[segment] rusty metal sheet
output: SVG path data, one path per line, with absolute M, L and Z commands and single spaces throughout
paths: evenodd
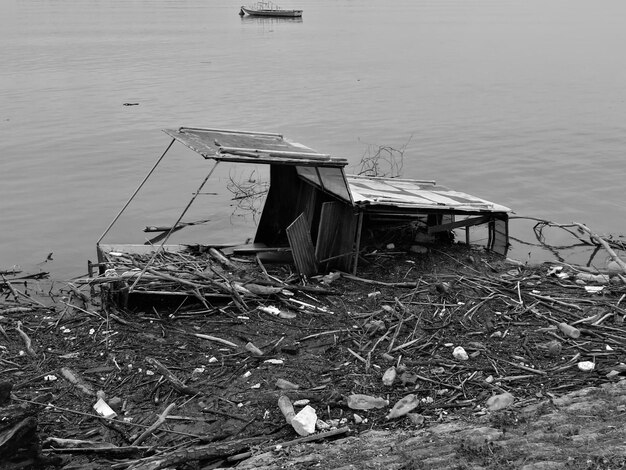
M 358 205 L 403 207 L 408 208 L 479 212 L 511 212 L 509 208 L 477 197 L 441 186 L 432 181 L 404 180 L 400 179 L 364 177 L 348 175 L 347 179 L 354 202 Z
M 334 158 L 327 154 L 323 154 L 301 144 L 288 140 L 280 134 L 234 130 L 182 127 L 177 129 L 164 129 L 164 132 L 205 158 L 223 161 L 270 164 L 304 165 L 326 167 L 342 167 L 347 164 L 347 160 L 342 158 Z

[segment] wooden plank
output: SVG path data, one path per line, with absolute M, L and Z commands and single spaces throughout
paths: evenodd
M 508 217 L 503 218 L 497 218 L 494 222 L 493 227 L 492 250 L 496 253 L 506 256 L 509 246 L 508 221 Z
M 358 261 L 360 253 L 360 247 L 361 241 L 363 220 L 364 216 L 363 212 L 360 211 L 358 214 L 357 229 L 356 237 L 355 241 L 354 260 L 353 264 L 352 273 L 354 276 L 357 273 Z
M 351 271 L 354 254 L 354 248 L 358 217 L 354 212 L 351 206 L 344 203 L 336 202 L 327 202 L 322 205 L 319 223 L 315 256 L 322 266 L 319 266 L 324 270 L 335 268 L 345 271 Z
M 314 248 L 312 241 L 309 224 L 304 213 L 302 213 L 287 227 L 286 231 L 289 242 L 296 267 L 299 273 L 306 276 L 314 276 L 317 272 L 317 265 Z
M 487 223 L 493 218 L 490 214 L 485 216 L 477 217 L 476 218 L 466 219 L 450 223 L 433 226 L 428 227 L 428 232 L 429 234 L 453 230 L 457 228 L 463 227 L 467 227 Z

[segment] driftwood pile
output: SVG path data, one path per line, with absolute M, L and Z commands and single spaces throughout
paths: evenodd
M 0 285 L 1 382 L 13 387 L 9 404 L 0 409 L 5 416 L 12 407 L 33 407 L 17 416 L 26 421 L 27 444 L 11 463 L 16 468 L 25 461 L 70 468 L 159 469 L 199 465 L 203 468 L 229 468 L 253 454 L 307 440 L 328 439 L 373 428 L 413 428 L 447 420 L 455 414 L 480 415 L 557 396 L 582 387 L 619 380 L 626 371 L 626 270 L 606 272 L 554 262 L 531 267 L 460 245 L 429 246 L 426 253 L 411 252 L 400 246 L 364 251 L 359 276 L 333 272 L 304 282 L 286 266 L 264 265 L 254 257 L 225 256 L 219 252 L 196 250 L 143 257 L 123 253 L 97 277 L 77 280 L 52 293 L 6 276 Z M 160 307 L 127 308 L 105 297 L 132 287 L 160 297 L 175 292 L 176 301 Z M 296 412 L 309 405 L 316 412 L 318 432 L 300 438 L 282 412 L 286 396 Z M 23 430 L 12 421 L 0 428 L 0 452 L 15 451 L 15 436 Z

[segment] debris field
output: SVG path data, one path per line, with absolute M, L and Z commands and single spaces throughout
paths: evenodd
M 6 419 L 0 424 L 0 456 L 10 468 L 35 467 L 141 469 L 174 468 L 229 468 L 257 453 L 303 441 L 328 440 L 373 429 L 413 429 L 443 423 L 460 414 L 477 417 L 513 406 L 522 406 L 589 386 L 619 381 L 626 370 L 626 294 L 625 271 L 609 272 L 557 262 L 528 266 L 463 244 L 445 243 L 414 250 L 399 243 L 364 248 L 357 275 L 337 271 L 303 280 L 289 264 L 264 264 L 259 257 L 191 247 L 178 253 L 162 252 L 148 265 L 149 255 L 115 254 L 115 260 L 99 276 L 80 278 L 59 286 L 34 277 L 4 272 L 0 285 L 0 411 Z M 124 297 L 124 287 L 137 281 L 136 298 Z M 294 419 L 306 407 L 310 420 L 299 426 Z

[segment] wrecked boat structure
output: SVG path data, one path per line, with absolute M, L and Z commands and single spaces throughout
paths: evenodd
M 408 227 L 414 240 L 428 240 L 438 237 L 448 237 L 456 230 L 465 230 L 465 243 L 473 243 L 471 229 L 479 226 L 487 230 L 485 248 L 505 256 L 509 245 L 508 222 L 510 208 L 441 186 L 434 181 L 349 175 L 344 172 L 349 160 L 321 153 L 285 138 L 282 134 L 218 129 L 182 127 L 164 130 L 173 140 L 129 200 L 97 242 L 98 266 L 101 275 L 120 278 L 116 284 L 107 279 L 106 286 L 116 285 L 115 291 L 122 293 L 126 303 L 129 295 L 190 295 L 203 301 L 208 297 L 232 296 L 233 286 L 212 269 L 203 268 L 203 276 L 209 276 L 217 287 L 208 293 L 191 283 L 182 289 L 162 288 L 155 289 L 156 281 L 168 281 L 166 274 L 155 274 L 153 264 L 163 256 L 204 256 L 232 269 L 223 253 L 255 255 L 259 263 L 266 262 L 292 263 L 300 275 L 309 277 L 334 270 L 356 274 L 364 240 L 380 231 L 399 226 Z M 269 165 L 270 181 L 268 191 L 253 243 L 225 247 L 204 243 L 180 245 L 167 244 L 171 234 L 189 224 L 181 220 L 220 162 Z M 202 183 L 173 225 L 162 233 L 160 245 L 126 245 L 101 243 L 103 239 L 175 142 L 179 142 L 213 163 Z

